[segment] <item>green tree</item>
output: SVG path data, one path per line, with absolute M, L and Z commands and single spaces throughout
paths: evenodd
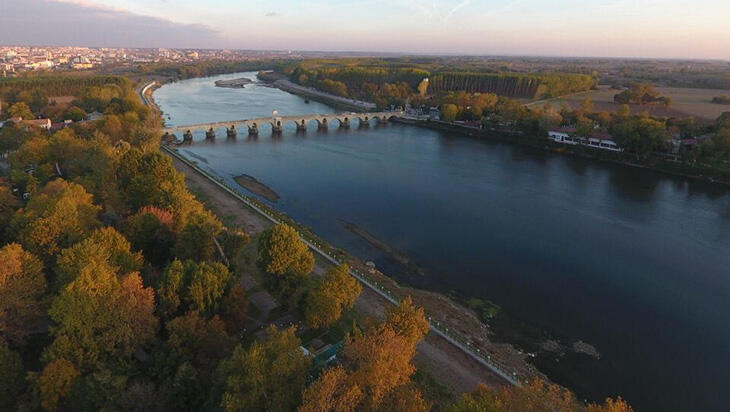
M 223 224 L 211 213 L 207 211 L 202 211 L 191 214 L 188 222 L 178 236 L 174 249 L 175 256 L 180 259 L 190 259 L 198 261 L 212 261 L 218 254 L 216 242 L 216 236 L 223 231 Z
M 43 370 L 39 378 L 39 387 L 42 407 L 46 410 L 51 411 L 57 410 L 59 405 L 63 399 L 67 397 L 80 374 L 74 365 L 66 359 L 60 358 L 47 364 Z
M 441 120 L 449 122 L 453 122 L 457 118 L 459 111 L 458 107 L 454 104 L 443 104 L 441 110 Z
M 317 328 L 330 326 L 339 320 L 343 312 L 353 307 L 357 298 L 362 291 L 362 287 L 356 279 L 349 274 L 349 267 L 346 263 L 338 267 L 331 267 L 316 284 L 309 293 L 305 312 L 305 316 L 307 323 L 310 327 Z
M 173 230 L 174 220 L 174 215 L 167 210 L 151 206 L 147 206 L 140 209 L 136 214 L 129 217 L 125 222 L 123 231 L 136 250 L 140 250 L 148 261 L 157 267 L 162 267 L 168 263 L 172 257 L 172 251 L 175 241 L 175 234 Z
M 29 106 L 23 102 L 19 102 L 11 106 L 9 110 L 11 117 L 19 117 L 25 120 L 35 119 L 35 117 Z
M 20 206 L 20 202 L 13 194 L 10 187 L 0 185 L 0 244 L 5 244 L 9 237 L 6 232 L 12 219 L 12 218 L 16 211 Z
M 222 318 L 226 326 L 227 331 L 232 335 L 236 336 L 242 331 L 245 326 L 248 302 L 244 288 L 240 282 L 235 282 L 225 297 L 222 307 Z
M 59 290 L 72 281 L 80 273 L 81 269 L 94 260 L 106 262 L 115 267 L 120 275 L 125 275 L 132 272 L 137 272 L 142 268 L 143 259 L 140 253 L 131 251 L 131 246 L 125 237 L 112 227 L 106 227 L 95 231 L 88 237 L 70 248 L 62 250 L 58 258 L 55 271 L 57 275 L 56 288 Z
M 24 378 L 25 372 L 20 355 L 9 348 L 8 345 L 0 340 L 0 410 L 4 410 L 9 411 L 14 409 L 17 398 L 22 392 L 24 388 Z
M 174 260 L 160 278 L 158 289 L 160 311 L 167 319 L 179 313 L 183 313 L 190 310 L 199 311 L 209 316 L 217 313 L 226 291 L 233 277 L 228 268 L 219 263 L 184 261 Z
M 71 120 L 75 122 L 81 121 L 86 119 L 87 113 L 81 108 L 77 106 L 72 106 L 66 110 L 63 116 L 63 120 Z
M 643 157 L 660 148 L 666 143 L 667 137 L 666 127 L 663 122 L 642 116 L 637 116 L 615 123 L 612 129 L 612 133 L 617 143 L 622 147 L 636 154 L 637 159 Z
M 213 373 L 220 361 L 230 354 L 235 342 L 226 332 L 224 323 L 216 316 L 209 320 L 202 317 L 196 311 L 192 311 L 168 322 L 166 328 L 168 337 L 167 344 L 170 354 L 165 363 L 169 367 L 177 366 L 177 375 L 184 372 L 184 376 L 195 376 L 195 384 L 200 390 L 190 395 L 194 397 L 195 403 L 187 402 L 189 409 L 194 410 L 199 408 L 205 400 L 211 388 Z M 181 370 L 182 367 L 193 369 L 194 374 L 187 370 Z
M 248 350 L 239 345 L 235 348 L 231 358 L 223 362 L 221 368 L 225 381 L 225 391 L 222 398 L 221 407 L 226 411 L 239 411 L 262 410 L 277 412 L 293 411 L 301 402 L 302 392 L 305 386 L 307 374 L 313 362 L 301 351 L 301 341 L 296 337 L 294 328 L 280 331 L 271 325 L 267 330 L 268 339 L 262 343 L 254 342 Z
M 274 275 L 292 275 L 302 277 L 308 276 L 314 268 L 314 256 L 307 246 L 300 238 L 295 229 L 285 224 L 281 224 L 264 232 L 261 236 L 259 242 L 259 263 L 267 273 Z
M 24 343 L 29 331 L 33 327 L 41 320 L 45 313 L 44 306 L 42 298 L 46 289 L 46 283 L 43 271 L 43 265 L 39 259 L 23 249 L 21 245 L 13 243 L 0 248 L 0 300 L 0 341 L 4 338 L 16 345 L 20 345 Z
M 454 403 L 447 408 L 447 412 L 501 412 L 504 410 L 504 406 L 498 396 L 497 392 L 488 388 L 485 384 L 480 384 L 478 388 L 472 392 L 465 393 Z
M 100 208 L 92 203 L 92 195 L 86 192 L 83 187 L 77 184 L 58 179 L 50 182 L 31 198 L 22 212 L 16 215 L 11 224 L 19 233 L 19 238 L 23 246 L 35 254 L 49 260 L 62 249 L 67 248 L 84 238 L 100 224 L 97 217 Z
M 49 360 L 63 358 L 69 360 L 80 370 L 84 372 L 98 369 L 108 365 L 112 365 L 129 362 L 133 353 L 151 342 L 157 330 L 158 321 L 154 314 L 154 291 L 150 288 L 145 288 L 139 275 L 135 273 L 119 278 L 116 269 L 105 262 L 92 261 L 82 268 L 76 279 L 67 285 L 58 297 L 54 299 L 49 314 L 57 325 L 52 331 L 54 339 L 46 351 L 45 358 Z

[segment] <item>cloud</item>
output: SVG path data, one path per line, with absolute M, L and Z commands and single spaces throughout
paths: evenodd
M 280 16 L 280 14 L 276 12 L 272 11 L 265 14 L 265 17 L 276 17 Z
M 35 0 L 9 1 L 4 3 L 0 15 L 0 37 L 5 44 L 22 45 L 42 45 L 53 46 L 74 45 L 94 47 L 148 47 L 211 48 L 220 46 L 220 36 L 218 32 L 206 26 L 197 24 L 182 24 L 163 19 L 135 14 L 118 8 L 98 6 L 83 0 L 62 1 L 50 0 Z

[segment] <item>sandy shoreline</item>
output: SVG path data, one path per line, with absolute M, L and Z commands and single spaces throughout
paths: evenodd
M 270 188 L 253 177 L 248 175 L 243 174 L 234 178 L 235 181 L 241 186 L 253 193 L 262 197 L 271 202 L 276 203 L 280 198 L 279 194 Z

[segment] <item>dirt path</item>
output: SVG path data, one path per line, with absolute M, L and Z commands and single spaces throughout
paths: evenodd
M 188 187 L 194 193 L 203 195 L 206 205 L 220 218 L 225 220 L 230 218 L 233 224 L 239 226 L 252 235 L 257 234 L 272 226 L 272 223 L 244 205 L 237 199 L 216 185 L 187 165 L 174 157 L 170 156 L 176 169 L 185 174 Z
M 493 387 L 504 386 L 506 382 L 469 356 L 439 336 L 432 333 L 419 345 L 415 362 L 418 367 L 430 373 L 437 382 L 456 393 L 474 390 L 481 382 Z M 240 201 L 185 164 L 172 157 L 175 167 L 186 175 L 187 183 L 191 191 L 198 193 L 205 197 L 206 205 L 221 218 L 228 219 L 234 224 L 243 228 L 251 234 L 257 234 L 270 227 L 271 223 L 256 212 L 243 205 Z M 355 304 L 358 315 L 364 317 L 382 318 L 390 303 L 366 286 Z M 315 273 L 320 274 L 324 271 L 327 264 L 318 258 Z

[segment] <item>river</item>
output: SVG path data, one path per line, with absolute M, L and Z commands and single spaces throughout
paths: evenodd
M 281 197 L 274 205 L 333 244 L 365 260 L 371 260 L 388 275 L 408 284 L 449 294 L 459 299 L 478 298 L 494 301 L 514 319 L 536 327 L 546 338 L 556 338 L 568 345 L 577 339 L 592 344 L 601 354 L 600 360 L 585 355 L 540 353 L 539 364 L 553 379 L 592 399 L 621 395 L 641 411 L 721 411 L 730 406 L 730 392 L 724 389 L 730 377 L 730 191 L 724 187 L 643 170 L 540 151 L 536 149 L 396 124 L 317 132 L 314 122 L 306 134 L 298 134 L 289 124 L 280 138 L 272 138 L 265 127 L 257 140 L 241 136 L 235 141 L 206 142 L 202 133 L 195 135 L 195 143 L 179 152 L 235 185 L 234 177 L 248 174 L 272 189 Z M 282 115 L 335 112 L 333 108 L 255 83 L 243 89 L 215 88 L 214 80 L 255 76 L 252 72 L 169 83 L 155 92 L 155 99 L 173 125 L 270 116 L 274 108 Z M 414 262 L 420 270 L 412 270 L 350 230 L 346 226 L 353 223 Z

